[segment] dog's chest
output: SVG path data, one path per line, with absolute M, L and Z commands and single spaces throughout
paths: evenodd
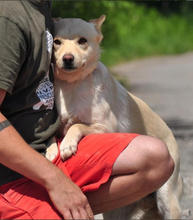
M 90 92 L 90 89 L 84 86 L 79 87 L 77 86 L 72 87 L 67 84 L 66 87 L 64 84 L 62 87 L 58 87 L 56 90 L 56 103 L 60 117 L 61 117 L 61 121 L 66 123 L 70 125 L 80 122 L 89 123 L 91 123 L 91 112 L 93 99 L 92 92 Z

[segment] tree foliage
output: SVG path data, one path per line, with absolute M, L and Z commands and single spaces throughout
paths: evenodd
M 126 60 L 144 56 L 167 54 L 181 53 L 189 50 L 193 50 L 193 24 L 192 26 L 193 17 L 192 13 L 193 5 L 191 2 L 170 2 L 162 1 L 164 2 L 153 1 L 148 2 L 112 1 L 74 1 L 53 1 L 53 17 L 73 18 L 76 17 L 81 18 L 87 21 L 91 19 L 97 18 L 104 14 L 106 15 L 106 20 L 103 25 L 102 30 L 104 37 L 102 44 L 102 48 L 104 48 L 104 52 L 102 54 L 102 61 L 110 65 Z

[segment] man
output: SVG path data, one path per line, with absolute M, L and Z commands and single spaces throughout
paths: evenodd
M 50 10 L 50 1 L 0 1 L 0 49 L 0 136 L 0 219 L 56 219 L 60 218 L 71 219 L 92 219 L 94 214 L 117 208 L 135 201 L 154 191 L 167 181 L 174 169 L 174 164 L 164 143 L 155 138 L 134 134 L 104 134 L 90 135 L 81 141 L 76 155 L 63 163 L 58 156 L 51 164 L 44 156 L 48 141 L 57 131 L 59 124 L 59 120 L 54 103 L 53 74 L 50 66 L 53 38 L 52 39 L 53 25 Z M 87 158 L 82 157 L 88 149 L 91 152 Z M 105 150 L 103 154 L 98 155 L 99 149 Z

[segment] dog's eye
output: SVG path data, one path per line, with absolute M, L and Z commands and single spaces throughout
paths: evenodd
M 84 44 L 88 41 L 84 38 L 80 38 L 78 42 L 80 44 Z
M 61 41 L 57 39 L 55 41 L 54 39 L 54 44 L 59 45 L 61 45 Z

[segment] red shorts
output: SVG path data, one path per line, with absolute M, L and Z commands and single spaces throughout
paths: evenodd
M 108 181 L 111 174 L 113 164 L 119 155 L 124 149 L 138 134 L 123 134 L 117 133 L 115 134 L 110 133 L 106 134 L 97 134 L 89 135 L 82 139 L 79 144 L 77 153 L 66 161 L 62 162 L 59 155 L 52 162 L 61 169 L 80 187 L 83 192 L 93 191 L 98 189 L 100 185 Z M 25 178 L 20 179 L 4 185 L 0 187 L 0 219 L 62 219 L 62 217 L 54 207 L 50 200 L 47 192 L 44 187 L 29 179 Z

